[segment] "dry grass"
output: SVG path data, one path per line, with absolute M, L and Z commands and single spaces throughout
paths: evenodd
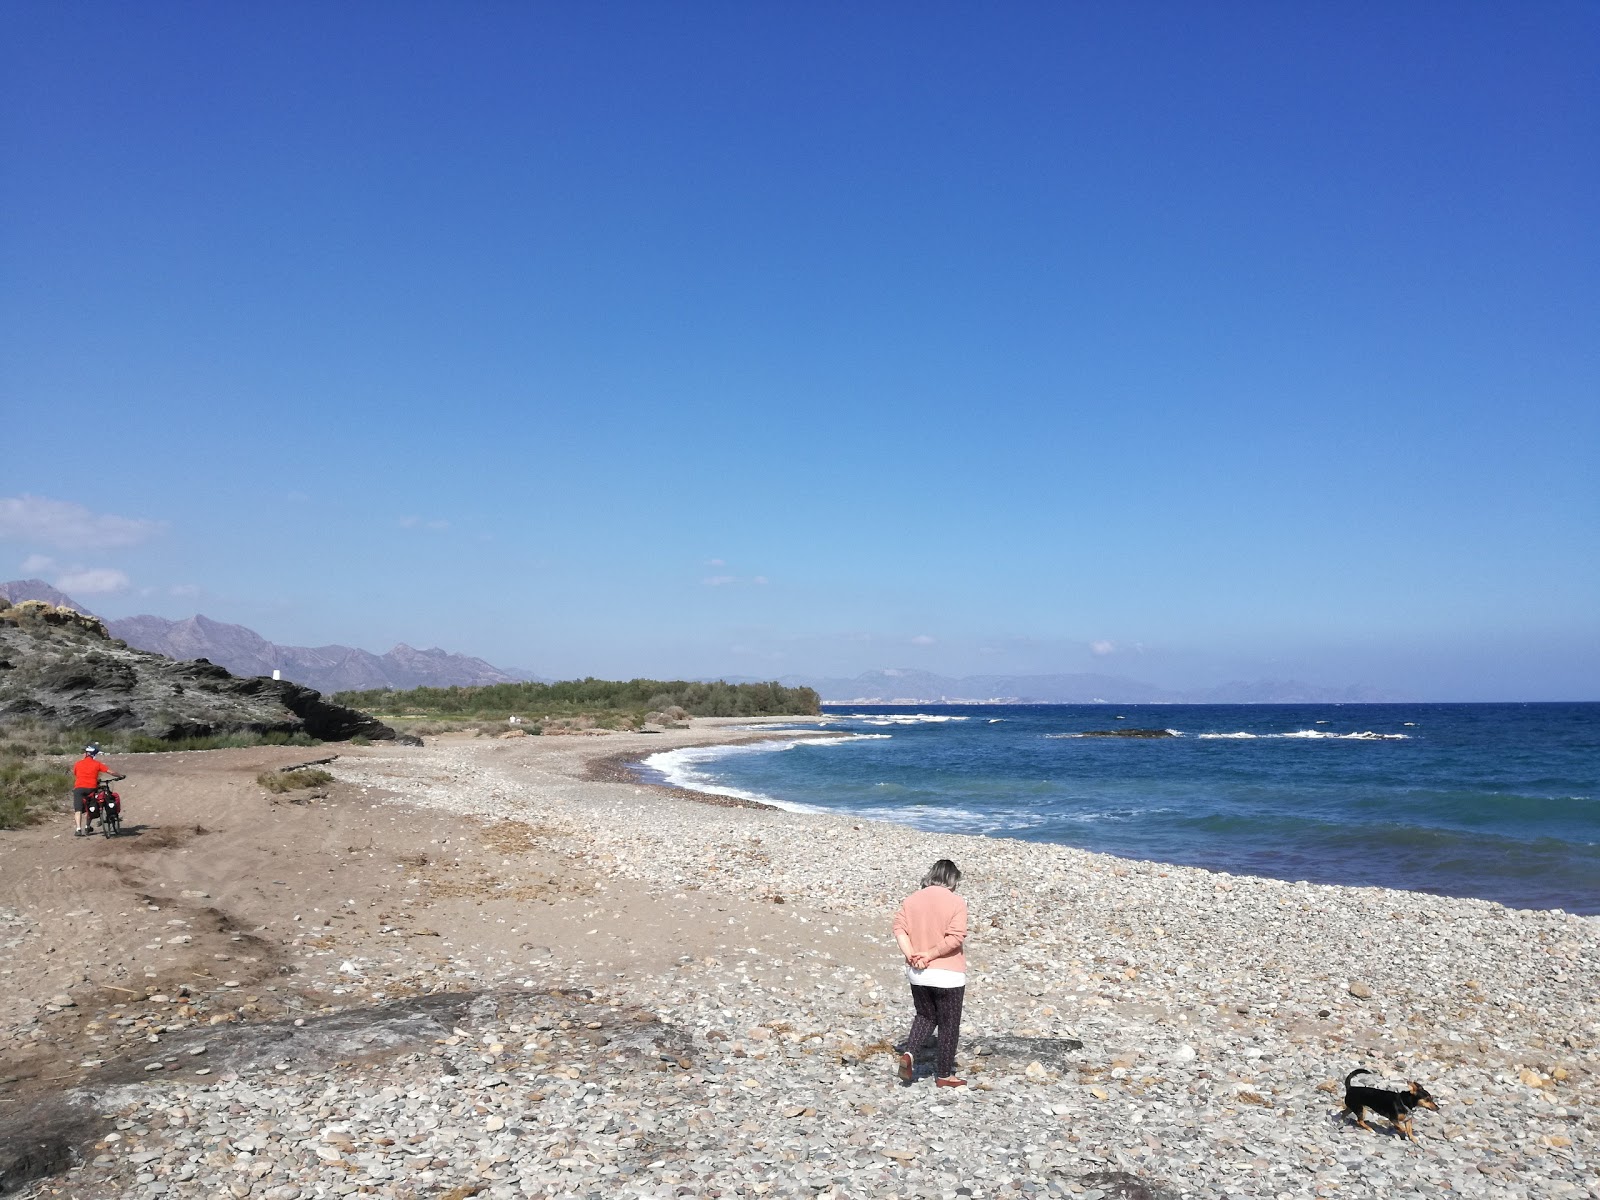
M 329 773 L 317 768 L 304 768 L 289 772 L 269 771 L 260 773 L 256 779 L 257 783 L 270 793 L 278 794 L 321 786 L 333 782 L 334 776 Z
M 0 829 L 18 827 L 36 822 L 54 808 L 58 808 L 70 782 L 64 770 L 38 766 L 24 759 L 8 757 L 0 761 Z
M 481 831 L 482 839 L 487 846 L 502 854 L 509 855 L 529 852 L 547 845 L 554 831 L 546 827 L 526 824 L 518 821 L 502 821 L 486 827 Z

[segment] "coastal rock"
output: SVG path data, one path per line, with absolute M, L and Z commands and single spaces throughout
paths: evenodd
M 344 740 L 358 735 L 377 740 L 393 737 L 393 730 L 367 715 L 324 700 L 318 693 L 294 683 L 262 677 L 242 679 L 203 659 L 181 662 L 136 650 L 108 637 L 99 619 L 34 600 L 0 608 L 0 654 L 14 665 L 0 676 L 0 716 L 21 716 L 63 728 L 129 732 L 166 740 L 231 733 L 303 733 L 322 740 Z
M 1167 738 L 1178 736 L 1174 731 L 1166 729 L 1130 728 L 1121 728 L 1117 729 L 1084 731 L 1078 737 L 1152 739 Z

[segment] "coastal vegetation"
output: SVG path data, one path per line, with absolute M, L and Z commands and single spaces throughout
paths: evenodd
M 323 743 L 302 732 L 236 732 L 164 739 L 137 732 L 76 727 L 58 727 L 42 721 L 25 719 L 0 724 L 0 756 L 15 758 L 62 756 L 76 758 L 89 743 L 97 744 L 105 755 L 244 748 L 263 746 L 315 746 Z
M 528 732 L 538 732 L 547 723 L 555 727 L 583 724 L 606 728 L 637 728 L 653 719 L 679 715 L 715 717 L 814 715 L 820 711 L 819 695 L 811 688 L 788 688 L 775 682 L 730 684 L 722 681 L 665 681 L 645 679 L 614 681 L 589 678 L 551 683 L 528 682 L 470 687 L 424 687 L 403 691 L 380 689 L 336 693 L 332 702 L 393 720 L 456 723 L 520 718 Z

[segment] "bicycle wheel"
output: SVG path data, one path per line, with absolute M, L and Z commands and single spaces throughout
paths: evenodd
M 102 819 L 102 833 L 107 838 L 115 836 L 120 832 L 120 814 L 108 811 Z

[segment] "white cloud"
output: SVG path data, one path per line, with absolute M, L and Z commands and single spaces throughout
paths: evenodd
M 758 575 L 751 579 L 751 583 L 758 586 L 768 584 L 769 581 L 767 577 Z
M 1089 648 L 1092 654 L 1098 657 L 1102 657 L 1114 654 L 1117 648 L 1114 642 L 1106 640 L 1095 640 L 1090 643 Z
M 112 568 L 89 568 L 70 571 L 55 581 L 55 586 L 70 594 L 98 594 L 126 590 L 130 584 L 129 577 L 122 571 Z
M 201 589 L 198 585 L 190 584 L 178 584 L 170 587 L 169 591 L 171 596 L 178 597 L 194 597 L 201 594 Z
M 39 543 L 70 549 L 102 549 L 137 545 L 162 532 L 166 526 L 163 522 L 96 513 L 79 504 L 26 494 L 21 496 L 0 498 L 0 539 Z
M 725 586 L 737 582 L 737 578 L 730 575 L 718 575 L 704 578 L 701 582 L 707 586 Z
M 400 528 L 409 529 L 445 530 L 449 528 L 449 521 L 442 519 L 427 519 L 412 514 L 399 519 L 398 524 Z
M 936 639 L 928 635 L 918 635 L 910 638 L 910 644 L 918 646 L 928 646 L 936 643 Z
M 56 560 L 48 556 L 33 554 L 24 559 L 21 565 L 21 570 L 24 574 L 33 575 L 46 573 L 56 569 Z
M 718 558 L 712 558 L 706 561 L 705 565 L 709 567 L 721 567 L 726 565 L 725 560 Z

